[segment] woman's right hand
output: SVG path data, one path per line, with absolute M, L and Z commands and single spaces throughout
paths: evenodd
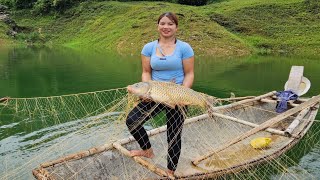
M 139 99 L 143 102 L 152 102 L 152 99 L 148 96 L 142 95 L 138 97 L 140 98 Z

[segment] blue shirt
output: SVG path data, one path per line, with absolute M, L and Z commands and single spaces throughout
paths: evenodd
M 158 46 L 158 40 L 149 43 L 144 46 L 142 50 L 141 54 L 147 57 L 150 57 L 150 63 L 152 70 L 151 74 L 152 78 L 152 80 L 159 81 L 174 81 L 178 84 L 182 84 L 184 79 L 183 60 L 187 59 L 193 56 L 194 56 L 194 52 L 190 45 L 187 43 L 180 40 L 177 40 L 176 45 L 174 52 L 170 55 L 162 57 L 156 55 L 156 49 Z

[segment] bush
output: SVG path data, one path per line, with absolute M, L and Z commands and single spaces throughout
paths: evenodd
M 208 2 L 208 0 L 178 0 L 177 2 L 180 4 L 191 5 L 195 6 L 199 6 L 206 5 Z
M 19 9 L 32 8 L 33 4 L 38 0 L 16 0 L 12 2 L 14 2 L 13 8 L 14 7 L 15 9 Z
M 52 4 L 50 0 L 39 0 L 34 4 L 33 9 L 33 13 L 38 14 L 45 14 L 50 12 Z
M 16 39 L 21 40 L 19 41 L 24 41 L 29 44 L 32 44 L 42 42 L 43 44 L 44 40 L 44 39 L 39 32 L 33 32 L 29 33 L 19 33 L 16 35 Z
M 149 1 L 153 2 L 157 1 L 170 2 L 176 2 L 176 0 L 116 0 L 120 2 L 124 2 L 137 1 Z
M 54 10 L 59 11 L 60 11 L 60 12 L 65 10 L 82 1 L 80 0 L 53 0 L 53 4 L 52 5 Z

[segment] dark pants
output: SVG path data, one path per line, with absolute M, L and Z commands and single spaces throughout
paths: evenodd
M 168 160 L 167 169 L 174 171 L 176 170 L 181 150 L 181 134 L 183 126 L 184 120 L 184 116 L 181 108 L 175 107 L 174 109 L 166 106 L 162 104 L 158 104 L 154 102 L 140 102 L 128 115 L 126 122 L 130 132 L 139 144 L 142 149 L 145 150 L 151 148 L 151 145 L 147 134 L 143 126 L 144 123 L 164 110 L 166 111 L 167 123 L 167 133 L 168 151 L 167 162 Z

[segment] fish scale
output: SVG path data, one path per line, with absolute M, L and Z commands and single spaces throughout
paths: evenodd
M 131 93 L 140 97 L 146 97 L 156 102 L 165 104 L 173 108 L 177 105 L 194 105 L 202 107 L 206 107 L 210 99 L 208 95 L 201 93 L 198 92 L 191 89 L 171 82 L 149 81 L 147 82 L 141 82 L 128 86 L 128 91 Z

